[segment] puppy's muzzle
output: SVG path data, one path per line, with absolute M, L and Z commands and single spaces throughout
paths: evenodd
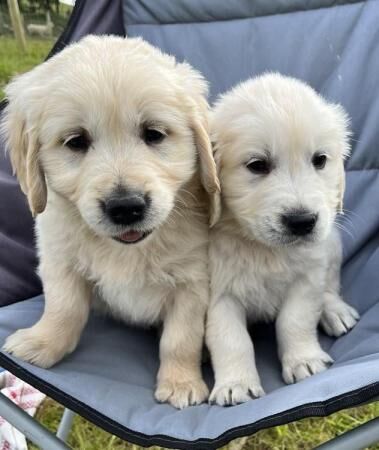
M 141 222 L 145 219 L 149 204 L 149 197 L 142 194 L 142 193 L 131 192 L 129 193 L 123 193 L 122 195 L 112 196 L 110 198 L 103 202 L 103 210 L 112 223 L 119 225 L 129 226 Z
M 318 215 L 307 211 L 296 211 L 284 214 L 281 217 L 282 222 L 285 227 L 286 231 L 290 233 L 295 236 L 305 236 L 311 233 L 314 229 L 318 219 Z

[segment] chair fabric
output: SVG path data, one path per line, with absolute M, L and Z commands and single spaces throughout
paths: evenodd
M 33 240 L 33 221 L 27 205 L 26 199 L 22 192 L 16 179 L 12 174 L 9 160 L 4 151 L 4 144 L 0 141 L 0 306 L 6 305 L 35 296 L 41 292 L 41 284 L 35 272 L 37 264 Z
M 273 326 L 261 324 L 253 330 L 258 366 L 267 396 L 242 405 L 226 408 L 204 404 L 179 411 L 168 405 L 157 404 L 152 397 L 158 363 L 158 340 L 154 331 L 129 327 L 93 314 L 77 350 L 51 370 L 42 370 L 1 353 L 0 364 L 54 398 L 111 432 L 131 442 L 146 446 L 157 445 L 173 448 L 215 449 L 236 437 L 251 434 L 261 429 L 313 415 L 323 415 L 370 400 L 379 394 L 379 209 L 378 204 L 379 174 L 379 84 L 377 80 L 379 69 L 379 2 L 375 0 L 360 1 L 302 0 L 232 0 L 122 0 L 122 3 L 103 0 L 78 0 L 68 28 L 52 53 L 89 32 L 122 34 L 125 29 L 127 36 L 141 36 L 153 44 L 200 69 L 210 83 L 211 99 L 240 81 L 266 71 L 279 71 L 305 80 L 330 100 L 341 103 L 351 116 L 354 135 L 352 156 L 347 163 L 346 215 L 341 218 L 343 225 L 344 262 L 342 276 L 342 289 L 345 299 L 360 311 L 362 319 L 348 335 L 335 340 L 320 333 L 321 343 L 336 361 L 328 370 L 294 385 L 285 386 L 281 377 Z M 43 312 L 43 296 L 2 307 L 0 311 L 0 345 L 13 330 L 33 324 Z M 26 283 L 21 294 L 13 290 L 13 299 L 21 300 L 34 295 Z M 30 233 L 31 222 L 25 210 L 20 209 L 18 218 L 26 216 L 25 228 Z M 206 363 L 204 373 L 209 385 L 213 382 L 212 370 Z M 10 192 L 0 176 L 1 200 Z M 0 275 L 0 303 L 5 304 L 3 291 L 4 279 Z M 10 231 L 0 223 L 0 235 L 9 236 Z M 11 272 L 22 280 L 27 278 L 20 270 Z

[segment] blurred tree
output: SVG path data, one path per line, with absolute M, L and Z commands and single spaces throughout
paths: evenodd
M 26 51 L 26 43 L 23 24 L 19 8 L 18 1 L 16 0 L 7 0 L 8 7 L 12 25 L 13 30 L 16 39 L 20 47 L 24 51 Z

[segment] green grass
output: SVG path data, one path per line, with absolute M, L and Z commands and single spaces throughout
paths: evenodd
M 25 53 L 20 50 L 15 40 L 11 37 L 0 36 L 0 99 L 4 98 L 4 93 L 3 88 L 13 76 L 27 71 L 44 60 L 49 52 L 53 45 L 53 41 L 46 39 L 27 39 L 27 50 Z
M 314 418 L 306 419 L 282 426 L 262 431 L 249 438 L 244 438 L 234 441 L 222 450 L 311 450 L 316 446 L 344 432 L 379 416 L 379 402 L 343 411 L 332 415 L 326 418 Z M 142 447 L 129 444 L 109 434 L 93 425 L 81 417 L 75 416 L 73 428 L 68 441 L 70 447 L 76 450 L 136 450 Z M 56 431 L 63 409 L 64 408 L 48 398 L 37 412 L 37 419 L 52 431 Z M 371 450 L 379 450 L 379 445 L 370 447 Z M 34 445 L 30 444 L 29 449 L 38 450 Z

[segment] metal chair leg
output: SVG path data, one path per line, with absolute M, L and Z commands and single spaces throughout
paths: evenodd
M 0 392 L 0 416 L 2 417 L 10 423 L 22 433 L 31 441 L 42 449 L 45 450 L 68 450 L 69 448 L 64 442 L 59 439 L 52 433 L 35 420 Z
M 360 450 L 379 442 L 379 417 L 372 420 L 345 433 L 319 446 L 314 450 Z
M 59 425 L 56 436 L 60 439 L 65 442 L 67 441 L 67 438 L 71 429 L 73 421 L 75 414 L 74 412 L 66 408 L 65 409 Z

